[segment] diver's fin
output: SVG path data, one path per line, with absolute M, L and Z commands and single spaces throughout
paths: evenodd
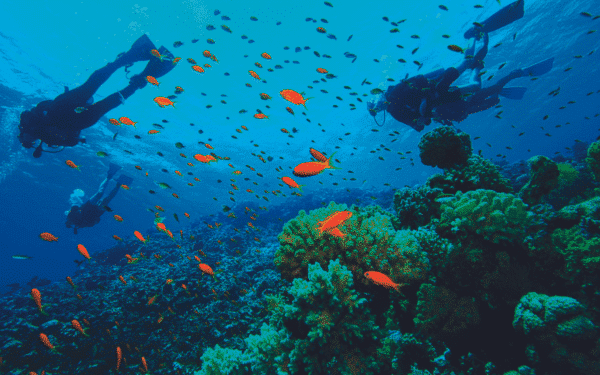
M 523 87 L 503 87 L 500 92 L 499 95 L 507 98 L 517 100 L 521 100 L 527 90 L 527 88 Z
M 149 61 L 145 69 L 140 74 L 142 77 L 151 76 L 155 78 L 161 77 L 165 75 L 175 67 L 175 64 L 173 64 L 174 56 L 162 45 L 158 50 L 162 57 L 162 59 L 158 59 L 154 58 Z
M 110 163 L 109 165 L 109 169 L 107 174 L 107 178 L 110 179 L 121 169 L 122 169 L 122 167 L 113 163 Z
M 153 43 L 146 34 L 144 34 L 134 42 L 130 50 L 127 52 L 120 55 L 115 62 L 120 64 L 124 66 L 130 64 L 140 61 L 146 61 L 151 60 L 152 56 L 150 51 L 156 48 Z
M 522 69 L 524 74 L 524 76 L 539 76 L 549 72 L 552 69 L 553 65 L 554 58 L 553 57 L 548 59 L 526 68 Z
M 524 0 L 517 0 L 501 9 L 484 21 L 480 23 L 482 27 L 473 26 L 463 34 L 465 39 L 476 37 L 479 32 L 483 32 L 487 33 L 492 32 L 510 24 L 511 23 L 523 17 L 524 13 Z
M 132 183 L 133 179 L 134 178 L 124 175 L 120 175 L 116 182 L 118 186 L 119 185 L 125 185 L 129 186 Z

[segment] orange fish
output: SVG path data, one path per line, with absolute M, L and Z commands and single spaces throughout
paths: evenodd
M 175 92 L 178 94 L 182 93 L 183 91 L 184 93 L 184 89 L 182 87 L 178 86 L 175 87 Z
M 165 211 L 164 208 L 160 207 L 162 206 L 155 205 L 155 208 L 160 211 L 163 212 Z
M 160 59 L 162 62 L 163 57 L 158 50 L 154 49 L 153 49 L 150 51 L 153 56 Z
M 280 95 L 286 100 L 294 104 L 298 105 L 302 104 L 306 109 L 305 102 L 308 100 L 312 98 L 310 98 L 304 99 L 301 93 L 299 93 L 293 90 L 287 89 L 280 91 Z
M 215 149 L 209 144 L 205 144 L 205 147 L 209 149 Z
M 455 52 L 464 53 L 464 49 L 456 45 L 451 44 L 453 45 L 448 45 L 448 49 Z
M 123 276 L 121 275 L 120 274 L 119 279 L 124 285 L 127 285 L 127 283 Z
M 259 68 L 262 68 L 262 65 L 260 63 L 256 62 L 255 65 L 256 66 Z
M 196 64 L 196 61 L 192 58 L 187 58 L 187 61 L 192 64 Z
M 135 165 L 135 168 L 138 170 L 142 170 L 142 167 L 138 165 Z
M 324 232 L 328 231 L 339 226 L 353 215 L 351 211 L 338 211 L 331 215 L 325 219 L 317 223 L 317 228 L 320 235 Z
M 174 102 L 173 102 L 169 99 L 165 97 L 155 97 L 154 100 L 161 108 L 165 108 L 163 107 L 170 105 L 174 108 Z
M 147 82 L 148 82 L 156 86 L 158 86 L 161 84 L 152 76 L 146 76 L 146 78 Z
M 218 63 L 218 60 L 215 55 L 211 55 L 210 59 L 211 57 L 211 61 L 212 60 Z
M 325 73 L 329 73 L 328 72 L 326 69 L 322 68 L 317 68 L 317 72 L 325 74 Z
M 283 128 L 280 130 L 284 133 L 289 134 L 289 131 L 287 129 Z
M 268 53 L 264 52 L 260 55 L 264 58 L 268 60 L 270 60 L 272 58 Z
M 149 130 L 148 133 L 149 134 L 158 134 L 159 132 L 158 130 L 152 129 L 153 130 Z
M 197 65 L 193 65 L 195 66 L 192 66 L 192 69 L 199 73 L 203 73 L 205 72 L 203 68 Z
M 164 223 L 157 223 L 156 226 L 159 231 L 165 231 L 166 233 L 166 227 Z
M 232 174 L 240 175 L 243 173 L 241 171 L 237 170 L 235 171 L 233 171 Z
M 176 170 L 175 169 L 175 174 L 179 175 L 177 176 L 182 176 L 183 177 L 182 173 L 180 171 Z
M 266 100 L 272 99 L 268 94 L 264 93 L 260 93 L 260 95 L 261 99 Z
M 286 109 L 290 114 L 294 115 L 294 111 L 289 107 L 290 106 L 286 107 Z
M 70 276 L 67 276 L 66 279 L 71 286 L 75 289 L 77 288 L 73 282 Z
M 121 126 L 121 124 L 119 120 L 112 118 L 110 120 L 109 118 L 109 123 L 110 123 L 116 126 Z
M 313 148 L 310 148 L 309 150 L 311 154 L 314 158 L 320 162 L 327 162 L 327 157 L 317 150 Z
M 115 235 L 113 235 L 113 238 L 118 241 L 122 241 L 122 240 L 119 236 Z
M 34 287 L 31 291 L 31 298 L 33 299 L 37 306 L 40 312 L 45 315 L 49 315 L 43 311 L 43 307 L 41 301 L 41 294 L 39 290 L 35 288 Z
M 211 267 L 206 264 L 200 263 L 199 265 L 199 269 L 204 273 L 208 274 L 212 276 L 214 276 L 214 273 Z
M 136 238 L 137 238 L 144 243 L 147 241 L 142 235 L 139 231 L 134 231 L 134 234 Z
M 328 231 L 327 232 L 327 233 L 335 237 L 341 238 L 346 236 L 346 234 L 342 232 L 337 228 L 338 227 L 332 229 Z
M 138 122 L 134 122 L 130 119 L 127 117 L 120 117 L 119 120 L 122 123 L 126 125 L 133 126 L 134 126 L 135 129 L 135 124 L 139 123 Z
M 141 360 L 142 367 L 144 371 L 144 372 L 148 372 L 148 367 L 145 359 L 142 355 Z
M 173 65 L 176 65 L 181 59 L 181 57 L 176 57 L 173 61 Z
M 44 232 L 39 235 L 39 237 L 42 239 L 49 242 L 56 241 L 58 240 L 58 237 L 56 237 L 53 235 L 47 232 Z
M 172 193 L 172 196 L 176 198 L 180 198 L 179 197 L 176 193 Z
M 51 350 L 54 350 L 55 348 L 50 342 L 48 338 L 44 333 L 40 333 L 39 336 L 41 341 L 44 345 L 45 346 Z
M 295 182 L 292 178 L 288 177 L 284 177 L 283 176 L 282 181 L 291 188 L 296 188 L 302 191 L 302 187 L 306 185 L 300 185 Z
M 263 119 L 267 118 L 268 120 L 268 116 L 264 115 L 266 114 L 260 113 L 258 113 L 253 116 L 258 119 Z
M 116 370 L 119 371 L 120 363 L 121 365 L 122 355 L 122 351 L 120 347 L 117 347 L 116 350 L 117 359 Z
M 78 244 L 77 248 L 81 255 L 83 255 L 86 259 L 90 260 L 91 258 L 87 250 L 82 244 Z
M 171 239 L 173 239 L 173 235 L 171 231 L 167 229 L 165 232 L 166 232 Z
M 251 70 L 249 70 L 249 74 L 254 78 L 258 80 L 260 80 L 260 79 L 259 75 L 255 72 Z
M 73 328 L 80 332 L 81 333 L 86 336 L 88 336 L 88 335 L 84 330 L 80 324 L 77 320 L 72 320 L 71 323 Z
M 210 58 L 211 56 L 211 55 L 210 51 L 206 50 L 204 51 L 203 52 L 203 56 L 207 58 Z
M 127 185 L 123 184 L 119 185 L 125 190 L 130 190 L 130 187 Z
M 341 169 L 337 167 L 334 167 L 331 163 L 331 159 L 335 153 L 331 157 L 327 159 L 323 162 L 308 162 L 302 163 L 296 166 L 293 171 L 293 174 L 298 177 L 307 177 L 317 175 L 321 173 L 326 169 Z
M 118 215 L 114 215 L 114 219 L 117 221 L 122 222 L 123 220 L 123 218 L 122 217 Z
M 78 166 L 72 161 L 70 160 L 68 160 L 64 163 L 70 167 L 74 169 L 80 170 Z
M 205 68 L 211 68 L 211 65 L 206 63 L 203 65 Z
M 374 271 L 365 272 L 364 276 L 368 279 L 374 282 L 375 284 L 383 286 L 387 288 L 393 288 L 399 292 L 401 287 L 407 284 L 402 284 L 394 283 L 389 277 L 382 273 Z
M 321 27 L 317 27 L 316 31 L 317 30 L 319 33 L 326 33 L 326 29 L 325 29 Z
M 147 305 L 152 305 L 155 301 L 158 295 L 159 294 L 155 295 L 148 300 Z

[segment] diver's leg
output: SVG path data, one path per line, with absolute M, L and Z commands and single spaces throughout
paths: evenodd
M 119 190 L 120 186 L 120 184 L 116 184 L 114 188 L 111 191 L 108 196 L 103 199 L 100 205 L 101 206 L 107 206 L 114 197 L 115 197 Z
M 96 194 L 89 199 L 89 201 L 93 204 L 97 204 L 102 196 L 105 190 L 108 180 L 108 178 L 106 178 L 101 184 Z
M 500 101 L 498 95 L 494 95 L 490 97 L 475 101 L 471 100 L 469 101 L 469 105 L 467 108 L 467 113 L 470 114 L 476 113 L 493 107 L 497 105 Z

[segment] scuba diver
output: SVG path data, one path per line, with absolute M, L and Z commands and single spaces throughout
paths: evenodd
M 527 68 L 515 70 L 492 86 L 482 89 L 481 74 L 484 59 L 488 53 L 489 33 L 499 29 L 523 17 L 524 13 L 524 0 L 517 0 L 501 9 L 483 22 L 472 27 L 464 33 L 465 39 L 473 39 L 471 45 L 464 52 L 465 58 L 459 66 L 446 69 L 439 69 L 424 75 L 418 75 L 404 80 L 397 85 L 388 87 L 385 93 L 367 103 L 368 112 L 374 117 L 381 111 L 386 111 L 397 120 L 420 132 L 433 120 L 448 125 L 455 121 L 462 121 L 470 114 L 487 109 L 498 104 L 501 96 L 513 99 L 522 99 L 526 89 L 522 87 L 504 87 L 510 80 L 521 77 L 543 75 L 552 69 L 553 58 L 541 62 Z M 460 87 L 450 85 L 466 70 L 472 70 L 468 84 Z
M 66 228 L 74 227 L 74 234 L 77 234 L 77 228 L 92 227 L 100 222 L 100 218 L 105 211 L 112 211 L 108 206 L 109 202 L 115 197 L 119 189 L 122 185 L 129 186 L 133 180 L 130 176 L 122 175 L 116 180 L 116 185 L 106 198 L 102 199 L 107 184 L 121 168 L 120 166 L 110 163 L 106 179 L 101 183 L 97 193 L 81 206 L 73 205 L 68 213 L 66 221 Z
M 41 101 L 35 108 L 21 112 L 19 128 L 20 132 L 18 138 L 24 148 L 32 148 L 37 140 L 41 140 L 33 154 L 34 158 L 39 158 L 43 152 L 58 152 L 62 150 L 54 151 L 44 150 L 41 145 L 45 143 L 51 148 L 74 146 L 80 143 L 85 143 L 85 138 L 80 136 L 81 130 L 91 127 L 104 115 L 121 104 L 137 90 L 146 86 L 146 76 L 157 78 L 163 76 L 175 67 L 173 55 L 162 45 L 158 50 L 162 58 L 153 57 L 151 52 L 156 47 L 145 33 L 134 42 L 129 51 L 118 55 L 116 60 L 95 71 L 84 84 L 72 90 L 65 86 L 65 92 L 59 95 L 53 100 Z M 112 94 L 97 103 L 93 103 L 93 96 L 100 86 L 106 82 L 112 74 L 122 67 L 128 68 L 138 61 L 149 61 L 144 70 L 130 79 L 129 85 L 122 90 Z

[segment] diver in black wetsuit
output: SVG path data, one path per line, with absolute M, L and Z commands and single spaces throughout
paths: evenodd
M 425 125 L 429 125 L 432 119 L 443 124 L 452 124 L 452 121 L 462 121 L 470 114 L 498 105 L 499 95 L 514 99 L 521 99 L 526 89 L 521 87 L 504 88 L 510 80 L 521 77 L 541 75 L 551 70 L 553 59 L 549 59 L 527 68 L 515 70 L 492 86 L 482 89 L 480 72 L 483 68 L 483 61 L 488 51 L 489 33 L 520 19 L 524 14 L 524 0 L 518 0 L 501 9 L 482 23 L 469 29 L 463 36 L 467 39 L 473 39 L 473 43 L 465 52 L 465 59 L 459 66 L 446 69 L 439 69 L 430 73 L 409 78 L 394 86 L 390 86 L 386 92 L 380 96 L 379 101 L 373 100 L 366 104 L 370 114 L 375 117 L 379 111 L 386 111 L 396 119 L 418 131 L 422 131 Z M 460 87 L 450 86 L 465 70 L 472 70 L 470 84 Z
M 146 76 L 161 77 L 174 68 L 173 56 L 167 49 L 162 46 L 158 49 L 163 58 L 159 59 L 152 56 L 151 51 L 156 48 L 147 35 L 142 35 L 132 46 L 128 52 L 120 54 L 116 60 L 95 71 L 84 84 L 72 90 L 65 87 L 65 92 L 54 99 L 40 102 L 36 107 L 21 113 L 18 137 L 24 148 L 32 148 L 37 139 L 41 140 L 34 152 L 33 156 L 39 158 L 42 153 L 42 142 L 51 147 L 64 146 L 74 146 L 81 142 L 85 143 L 85 138 L 80 137 L 81 130 L 92 126 L 104 115 L 121 104 L 137 90 L 147 85 Z M 143 72 L 132 77 L 128 86 L 122 90 L 113 94 L 94 104 L 92 97 L 99 87 L 107 81 L 112 74 L 122 67 L 128 67 L 137 61 L 149 61 Z
M 77 234 L 77 228 L 92 227 L 100 222 L 100 218 L 105 211 L 110 210 L 108 207 L 109 202 L 115 197 L 119 189 L 123 185 L 129 185 L 134 180 L 130 177 L 122 174 L 116 181 L 116 185 L 106 198 L 102 199 L 107 184 L 122 167 L 115 164 L 111 163 L 106 178 L 101 184 L 97 193 L 81 206 L 73 205 L 68 213 L 66 221 L 66 228 L 74 227 L 74 234 Z

